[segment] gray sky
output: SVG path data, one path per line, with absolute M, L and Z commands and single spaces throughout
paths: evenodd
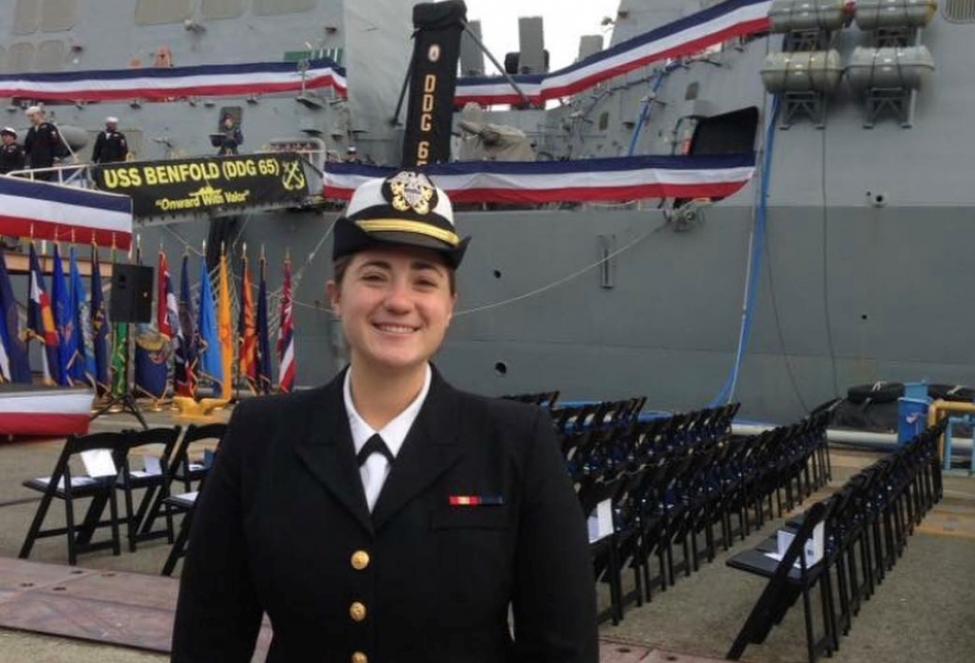
M 480 20 L 483 40 L 488 49 L 503 63 L 505 53 L 518 50 L 518 18 L 522 16 L 542 16 L 544 21 L 545 45 L 550 54 L 550 69 L 555 70 L 573 63 L 578 53 L 579 37 L 585 34 L 604 34 L 604 48 L 609 45 L 612 30 L 600 26 L 601 19 L 606 16 L 615 17 L 620 0 L 524 0 L 465 0 L 468 10 L 468 20 Z M 491 75 L 497 72 L 485 58 L 486 74 Z

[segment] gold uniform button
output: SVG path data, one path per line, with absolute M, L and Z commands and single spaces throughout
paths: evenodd
M 356 622 L 362 622 L 366 617 L 366 608 L 364 604 L 360 602 L 354 602 L 350 605 L 349 612 L 352 620 Z
M 352 567 L 357 571 L 361 571 L 368 567 L 370 560 L 369 554 L 365 551 L 359 550 L 352 555 L 351 562 Z
M 368 657 L 362 652 L 353 652 L 351 659 L 352 663 L 368 663 Z

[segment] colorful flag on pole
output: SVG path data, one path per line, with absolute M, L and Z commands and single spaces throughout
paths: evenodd
M 69 387 L 72 383 L 70 371 L 70 365 L 78 347 L 78 338 L 75 332 L 74 319 L 74 313 L 71 307 L 70 294 L 64 273 L 58 243 L 54 243 L 53 252 L 52 283 L 51 289 L 54 318 L 59 337 L 58 356 L 58 384 Z
M 296 376 L 296 363 L 294 341 L 294 330 L 292 284 L 291 279 L 291 260 L 286 257 L 284 265 L 284 281 L 282 293 L 280 321 L 277 348 L 280 363 L 279 372 L 279 391 L 286 393 L 293 390 Z
M 133 382 L 136 393 L 158 400 L 166 396 L 168 377 L 168 362 L 170 350 L 170 344 L 169 339 L 161 334 L 155 326 L 154 321 L 149 323 L 141 323 L 136 326 L 134 358 L 134 373 Z M 141 265 L 141 248 L 137 252 L 137 263 Z M 160 271 L 160 283 L 163 277 Z
M 114 331 L 111 362 L 112 377 L 111 390 L 112 396 L 116 398 L 124 397 L 129 391 L 128 373 L 129 363 L 129 325 L 125 322 L 119 322 L 114 324 Z
M 231 309 L 230 292 L 227 258 L 222 247 L 219 265 L 219 284 L 220 288 L 218 306 L 219 339 L 221 348 L 222 372 L 223 377 L 222 388 L 222 398 L 230 400 L 233 395 L 233 386 L 234 334 Z
M 134 384 L 137 392 L 158 400 L 166 396 L 168 377 L 168 363 L 170 351 L 170 341 L 150 324 L 139 324 L 135 340 L 135 367 Z
M 222 394 L 224 381 L 223 372 L 223 361 L 212 288 L 205 258 L 201 259 L 200 286 L 199 319 L 200 359 L 200 377 L 211 381 L 214 395 Z
M 0 365 L 3 381 L 29 384 L 32 380 L 28 360 L 26 345 L 20 335 L 20 328 L 17 309 L 17 303 L 13 293 L 9 276 L 6 268 L 5 257 L 2 247 L 0 247 L 0 347 Z
M 242 285 L 240 299 L 240 309 L 238 325 L 238 336 L 240 344 L 239 369 L 239 374 L 246 379 L 252 391 L 256 393 L 257 389 L 257 330 L 252 279 L 246 254 L 242 255 Z
M 97 247 L 92 243 L 91 262 L 92 266 L 91 279 L 91 318 L 94 364 L 94 371 L 93 376 L 98 394 L 103 395 L 110 389 L 109 376 L 109 359 L 108 344 L 109 322 L 102 288 L 100 264 Z
M 270 394 L 272 384 L 270 343 L 269 338 L 268 310 L 266 282 L 266 261 L 262 254 L 260 262 L 260 280 L 257 307 L 257 335 L 258 339 L 256 392 L 260 394 Z
M 43 379 L 46 384 L 60 384 L 60 375 L 57 371 L 59 364 L 59 338 L 53 315 L 50 298 L 44 284 L 43 275 L 33 242 L 30 246 L 29 259 L 31 273 L 30 278 L 27 324 L 30 335 L 43 343 L 44 349 L 42 356 L 42 369 Z
M 164 252 L 160 249 L 158 257 L 158 274 L 156 307 L 157 311 L 156 322 L 158 331 L 171 340 L 175 335 L 174 330 L 178 328 L 178 307 L 175 296 L 172 290 L 167 257 Z
M 188 264 L 188 255 L 183 255 L 181 273 L 181 288 L 178 306 L 179 327 L 173 331 L 177 334 L 174 368 L 174 391 L 181 396 L 195 398 L 197 389 L 197 341 L 194 310 L 189 283 Z
M 6 323 L 4 321 L 0 330 L 0 383 L 6 383 L 11 381 L 11 371 L 10 360 L 7 354 L 6 341 L 4 340 L 6 337 Z
M 170 363 L 170 355 L 175 358 L 180 336 L 179 307 L 175 292 L 172 287 L 171 278 L 166 254 L 160 248 L 159 257 L 157 296 L 157 327 L 160 334 L 167 340 L 169 347 L 169 352 L 166 359 L 167 371 Z
M 69 373 L 74 384 L 90 384 L 94 381 L 90 376 L 94 374 L 93 342 L 88 297 L 84 287 L 74 247 L 70 248 L 70 308 L 73 319 L 76 343 L 69 364 Z

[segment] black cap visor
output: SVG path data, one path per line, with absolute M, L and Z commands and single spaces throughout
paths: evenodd
M 469 237 L 462 240 L 455 246 L 434 237 L 415 232 L 403 231 L 367 231 L 361 228 L 354 222 L 343 216 L 336 224 L 333 251 L 333 259 L 352 254 L 374 246 L 403 246 L 416 247 L 434 250 L 443 256 L 449 266 L 455 269 L 459 267 L 470 239 Z

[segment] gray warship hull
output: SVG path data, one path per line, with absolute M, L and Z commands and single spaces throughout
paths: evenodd
M 437 363 L 458 386 L 489 394 L 519 393 L 558 388 L 564 399 L 620 398 L 646 393 L 650 407 L 687 410 L 712 400 L 720 391 L 735 360 L 752 217 L 749 207 L 710 208 L 691 232 L 672 232 L 660 211 L 574 211 L 469 212 L 458 215 L 458 225 L 474 237 L 459 278 L 458 312 Z M 855 384 L 886 380 L 968 383 L 975 381 L 975 362 L 970 345 L 972 316 L 965 302 L 971 284 L 970 247 L 972 208 L 832 207 L 824 222 L 822 208 L 774 206 L 770 209 L 767 254 L 752 337 L 734 396 L 743 403 L 743 416 L 778 421 L 793 419 Z M 331 247 L 327 241 L 303 274 L 296 296 L 296 340 L 300 385 L 314 385 L 326 381 L 345 361 L 338 322 L 328 313 L 324 293 Z M 295 214 L 252 221 L 245 231 L 249 245 L 266 244 L 271 265 L 276 265 L 287 247 L 315 246 L 332 217 Z M 602 267 L 593 268 L 567 281 L 551 285 L 600 260 L 601 237 L 610 237 L 620 253 L 608 262 L 611 287 L 604 287 Z M 142 230 L 146 245 L 175 243 L 170 232 Z M 178 227 L 186 240 L 197 247 L 206 233 L 191 236 Z M 541 288 L 538 295 L 516 299 Z

